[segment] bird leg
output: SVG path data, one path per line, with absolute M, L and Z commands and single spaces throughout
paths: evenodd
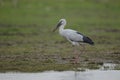
M 85 50 L 85 46 L 82 44 L 80 44 L 82 48 L 81 51 L 80 55 L 79 53 L 79 58 L 81 53 L 82 54 L 83 54 Z
M 73 46 L 73 52 L 75 56 L 74 57 L 74 62 L 72 63 L 76 64 L 79 63 L 79 59 L 81 54 L 84 53 L 85 49 L 85 46 L 82 44 L 79 45 L 82 47 L 80 53 L 78 53 L 78 46 Z
M 74 62 L 72 63 L 77 64 L 79 60 L 79 55 L 77 49 L 78 48 L 74 46 L 73 49 L 74 47 L 74 51 L 73 51 L 75 55 L 74 58 Z
M 83 54 L 85 50 L 85 46 L 81 44 L 80 44 L 82 48 L 79 54 L 77 50 L 79 50 L 76 48 L 79 48 L 74 46 L 74 55 L 75 53 L 74 60 L 74 64 L 75 64 L 79 63 L 79 59 L 81 54 Z

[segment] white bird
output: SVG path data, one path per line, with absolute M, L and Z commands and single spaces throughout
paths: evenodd
M 58 30 L 56 29 L 59 28 L 59 34 L 65 38 L 70 42 L 73 44 L 71 45 L 73 45 L 76 46 L 74 45 L 78 46 L 82 43 L 87 43 L 91 45 L 94 45 L 94 42 L 88 37 L 75 30 L 69 29 L 64 29 L 64 28 L 66 24 L 66 20 L 64 19 L 60 19 L 58 24 L 57 25 L 55 29 L 52 30 L 54 31 Z M 79 56 L 77 56 L 76 59 L 77 60 Z M 77 61 L 76 60 L 76 62 L 77 62 Z

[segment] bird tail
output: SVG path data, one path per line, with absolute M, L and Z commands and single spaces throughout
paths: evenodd
M 84 35 L 83 40 L 84 42 L 90 44 L 90 45 L 94 45 L 94 43 L 89 37 L 85 37 Z

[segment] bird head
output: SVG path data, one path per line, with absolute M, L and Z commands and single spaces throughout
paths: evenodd
M 66 24 L 66 20 L 64 19 L 60 19 L 55 29 L 53 29 L 53 32 L 57 30 L 60 26 L 65 26 Z

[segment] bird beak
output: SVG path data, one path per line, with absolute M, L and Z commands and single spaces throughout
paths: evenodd
M 61 20 L 53 30 L 54 33 L 57 29 L 58 28 L 62 25 L 62 21 Z

